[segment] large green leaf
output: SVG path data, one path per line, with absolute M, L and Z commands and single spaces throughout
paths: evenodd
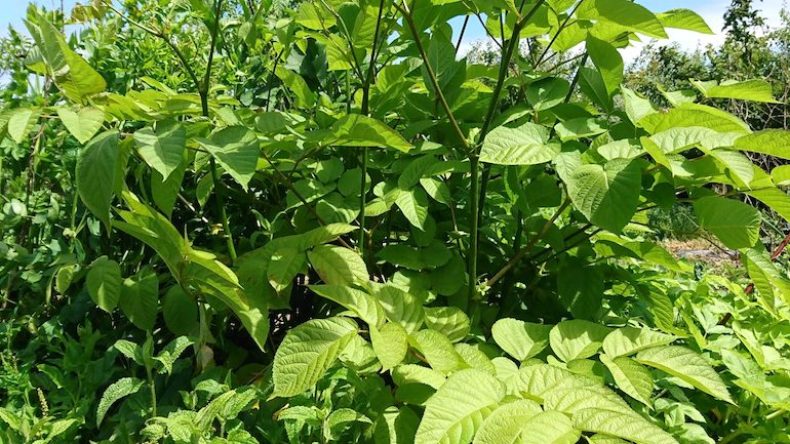
M 720 83 L 715 81 L 705 82 L 696 81 L 691 83 L 696 87 L 708 98 L 727 99 L 734 99 L 751 101 L 769 103 L 778 103 L 774 98 L 771 84 L 764 80 L 756 80 L 739 81 L 727 81 Z
M 103 111 L 92 107 L 85 107 L 81 108 L 77 111 L 67 107 L 58 107 L 56 111 L 59 117 L 66 128 L 82 145 L 88 142 L 102 127 L 105 120 L 105 116 Z
M 409 190 L 398 190 L 395 203 L 409 222 L 414 226 L 422 230 L 424 229 L 428 216 L 428 208 L 429 202 L 425 192 L 418 188 L 413 188 Z
M 625 356 L 633 354 L 644 349 L 653 347 L 667 345 L 676 339 L 674 336 L 644 328 L 628 327 L 623 327 L 611 331 L 603 340 L 603 349 L 605 353 L 611 357 Z
M 410 340 L 415 349 L 419 351 L 430 366 L 434 369 L 444 374 L 448 374 L 466 366 L 463 359 L 455 349 L 449 338 L 441 333 L 430 329 L 426 329 L 410 334 Z
M 526 322 L 509 318 L 504 318 L 495 322 L 491 329 L 492 337 L 499 347 L 507 353 L 518 360 L 521 361 L 536 355 L 546 348 L 549 342 L 549 332 L 553 326 Z
M 606 409 L 592 407 L 581 410 L 573 414 L 573 425 L 582 430 L 623 438 L 638 444 L 677 444 L 677 440 L 671 435 L 659 427 L 637 415 Z
M 155 322 L 158 309 L 158 279 L 155 273 L 148 271 L 143 271 L 135 276 L 125 279 L 121 288 L 121 296 L 119 302 L 119 306 L 123 312 L 131 321 L 137 327 L 144 330 L 152 330 Z
M 701 227 L 715 235 L 727 247 L 733 249 L 749 248 L 759 241 L 761 220 L 760 212 L 754 207 L 736 200 L 719 197 L 705 197 L 694 202 L 694 207 Z
M 410 333 L 417 331 L 424 322 L 424 313 L 422 302 L 413 294 L 391 284 L 374 287 L 374 294 L 384 309 L 387 317 L 390 321 L 401 325 Z
M 385 314 L 383 309 L 376 299 L 364 291 L 355 289 L 344 285 L 312 285 L 308 287 L 320 296 L 335 302 L 349 310 L 372 327 L 377 327 L 382 325 L 385 320 Z
M 597 353 L 601 346 L 604 339 L 610 331 L 610 329 L 602 325 L 587 321 L 581 320 L 568 320 L 559 323 L 553 327 L 550 333 L 550 344 L 552 349 L 557 356 L 565 362 L 568 362 L 575 359 L 582 359 L 590 357 Z
M 104 391 L 97 407 L 96 418 L 97 427 L 99 427 L 107 413 L 114 403 L 124 398 L 137 392 L 145 382 L 136 378 L 125 377 L 120 379 L 112 384 Z
M 441 333 L 448 337 L 452 342 L 457 342 L 466 338 L 470 331 L 470 320 L 467 314 L 462 310 L 456 307 L 424 307 L 426 325 L 431 329 Z
M 367 282 L 369 277 L 366 265 L 360 256 L 355 252 L 347 248 L 331 245 L 318 245 L 308 252 L 308 257 L 311 264 L 315 270 L 324 282 L 331 285 L 348 285 L 359 283 Z
M 405 359 L 408 349 L 408 333 L 400 324 L 389 322 L 378 328 L 375 326 L 370 326 L 370 335 L 372 346 L 381 364 L 383 369 L 390 369 L 398 365 Z
M 413 146 L 400 135 L 400 134 L 385 124 L 373 118 L 357 114 L 351 114 L 343 117 L 333 124 L 326 139 L 320 142 L 325 145 L 331 145 L 355 147 L 368 147 L 391 148 L 407 153 Z
M 10 111 L 6 124 L 8 135 L 17 143 L 23 143 L 41 114 L 41 110 L 38 108 L 18 108 Z
M 613 94 L 620 86 L 623 80 L 624 72 L 624 63 L 622 57 L 616 48 L 607 42 L 589 35 L 586 41 L 586 48 L 590 58 L 597 68 L 609 94 Z
M 215 133 L 208 139 L 198 139 L 199 144 L 213 156 L 220 165 L 246 190 L 249 183 L 255 172 L 260 152 L 258 141 L 256 135 L 245 127 L 237 126 L 230 126 Z
M 515 400 L 517 401 L 503 404 L 492 413 L 486 419 L 475 436 L 473 444 L 517 444 L 522 442 L 522 434 L 525 433 L 525 422 L 536 415 L 543 412 L 538 404 L 530 400 Z
M 156 128 L 146 127 L 135 132 L 134 137 L 139 154 L 148 165 L 162 175 L 163 180 L 167 180 L 171 173 L 177 169 L 181 163 L 186 141 L 186 131 L 177 121 L 162 121 L 157 124 Z
M 706 34 L 714 34 L 703 18 L 693 11 L 688 9 L 673 9 L 656 15 L 665 28 L 670 28 L 686 30 Z
M 81 199 L 93 214 L 108 226 L 110 218 L 110 207 L 113 196 L 116 179 L 118 172 L 117 165 L 120 159 L 119 148 L 119 133 L 113 130 L 102 133 L 94 138 L 80 150 L 76 168 L 76 184 Z
M 500 401 L 505 395 L 505 390 L 501 383 L 488 373 L 475 369 L 466 369 L 452 375 L 427 402 L 425 411 L 415 437 L 415 444 L 447 444 L 466 443 L 471 441 L 483 422 L 497 407 Z
M 118 263 L 109 259 L 105 256 L 101 256 L 91 264 L 86 279 L 86 285 L 89 295 L 99 308 L 109 313 L 116 307 L 120 298 L 122 280 L 120 267 Z
M 37 48 L 47 68 L 55 83 L 67 98 L 73 102 L 82 103 L 88 97 L 103 92 L 106 88 L 106 82 L 86 61 L 71 49 L 60 32 L 41 15 L 31 8 L 30 20 L 26 21 L 27 27 L 36 43 Z
M 336 318 L 310 320 L 290 330 L 276 352 L 273 367 L 274 396 L 287 397 L 297 395 L 313 387 L 316 383 L 332 365 L 345 347 L 357 333 L 357 325 L 349 318 L 335 317 Z
M 303 272 L 306 267 L 307 258 L 305 253 L 295 248 L 287 247 L 278 249 L 272 256 L 266 271 L 269 284 L 278 292 L 282 292 L 288 288 L 299 273 Z
M 593 223 L 602 228 L 615 232 L 619 232 L 628 224 L 635 213 L 637 208 L 641 186 L 641 168 L 638 160 L 628 161 L 620 158 L 609 162 L 604 166 L 593 164 L 583 165 L 575 170 L 566 181 L 569 195 L 575 207 L 581 212 Z
M 489 133 L 484 140 L 480 154 L 480 161 L 488 163 L 503 165 L 530 165 L 550 162 L 559 151 L 559 146 L 547 145 L 548 131 L 545 127 L 531 123 L 526 123 L 521 126 L 514 128 L 503 126 L 496 128 Z
M 790 159 L 790 131 L 774 129 L 769 129 L 742 136 L 734 141 L 734 147 L 742 150 L 760 153 L 785 159 Z
M 636 360 L 641 363 L 658 369 L 670 374 L 715 397 L 734 404 L 725 384 L 717 373 L 708 363 L 704 357 L 687 348 L 679 346 L 664 346 L 643 350 L 636 356 Z
M 647 115 L 639 121 L 639 125 L 652 134 L 674 128 L 691 127 L 703 127 L 724 133 L 731 132 L 745 134 L 750 132 L 749 125 L 730 113 L 708 106 L 690 103 L 686 103 L 668 111 Z
M 620 389 L 627 394 L 638 401 L 646 405 L 651 405 L 650 399 L 653 387 L 653 380 L 649 370 L 630 358 L 624 356 L 612 358 L 605 354 L 601 354 L 599 359 L 609 370 L 615 382 Z
M 581 435 L 580 431 L 574 427 L 568 416 L 560 412 L 549 410 L 538 414 L 530 418 L 523 423 L 522 436 L 521 444 L 573 444 L 577 442 Z
M 640 33 L 651 37 L 660 38 L 667 38 L 667 35 L 661 23 L 654 14 L 644 7 L 628 0 L 594 0 L 589 8 L 596 12 L 599 18 L 633 32 Z

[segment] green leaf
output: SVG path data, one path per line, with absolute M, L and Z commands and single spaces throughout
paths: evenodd
M 422 302 L 412 294 L 401 289 L 393 285 L 389 284 L 377 287 L 374 294 L 384 310 L 388 319 L 392 322 L 400 324 L 410 333 L 417 331 L 423 323 L 424 319 L 424 313 Z
M 390 148 L 406 153 L 414 147 L 397 132 L 385 124 L 373 118 L 357 114 L 349 114 L 336 121 L 330 129 L 330 137 L 321 142 L 325 145 L 330 145 L 354 147 L 367 147 Z
M 677 440 L 671 435 L 651 422 L 645 420 L 637 414 L 592 407 L 581 410 L 573 414 L 573 425 L 579 429 L 623 438 L 638 444 L 677 444 Z
M 656 15 L 665 28 L 670 28 L 686 30 L 710 35 L 714 34 L 703 18 L 693 11 L 688 9 L 673 9 Z
M 214 157 L 219 164 L 246 190 L 249 183 L 255 172 L 260 152 L 257 136 L 251 131 L 244 127 L 238 126 L 232 126 L 223 129 L 211 135 L 210 139 L 198 139 L 199 144 Z
M 630 89 L 621 86 L 621 93 L 623 98 L 625 111 L 631 122 L 636 126 L 645 116 L 656 113 L 655 109 L 649 100 L 639 95 Z
M 725 384 L 716 372 L 708 363 L 704 357 L 687 348 L 679 346 L 665 346 L 646 349 L 642 351 L 636 356 L 636 360 L 641 363 L 661 370 L 686 382 L 708 394 L 735 405 L 730 395 Z
M 299 74 L 279 66 L 275 72 L 276 76 L 294 93 L 296 100 L 296 106 L 304 109 L 313 107 L 316 101 L 316 97 L 314 92 L 310 88 L 304 79 Z
M 420 420 L 416 413 L 409 407 L 404 407 L 398 408 L 394 406 L 389 406 L 382 414 L 376 424 L 374 435 L 374 444 L 410 444 L 414 442 L 414 438 Z
M 581 117 L 582 118 L 577 118 L 566 120 L 556 125 L 555 128 L 557 134 L 563 142 L 596 136 L 605 132 L 606 128 L 602 127 L 599 121 L 593 118 Z
M 536 355 L 546 348 L 549 342 L 549 333 L 553 327 L 549 325 L 537 324 L 509 318 L 497 320 L 492 327 L 491 331 L 493 339 L 501 349 L 519 361 L 523 361 L 531 357 Z
M 545 144 L 548 138 L 548 129 L 542 126 L 531 123 L 526 123 L 520 127 L 514 128 L 503 126 L 497 127 L 488 134 L 483 143 L 480 155 L 480 161 L 487 163 L 502 165 L 530 165 L 550 162 L 559 151 L 559 146 Z
M 550 109 L 564 102 L 567 95 L 570 90 L 570 83 L 565 79 L 558 77 L 550 77 L 531 82 L 527 89 L 526 96 L 528 101 L 533 107 L 537 111 Z
M 604 339 L 610 331 L 610 329 L 602 325 L 587 321 L 581 320 L 568 320 L 559 323 L 553 327 L 550 333 L 550 344 L 552 349 L 557 356 L 565 362 L 577 359 L 582 359 L 590 357 L 596 354 L 600 348 Z
M 533 401 L 529 400 L 515 400 L 517 401 L 503 404 L 491 413 L 482 424 L 474 439 L 473 444 L 517 444 L 522 442 L 523 437 L 528 431 L 525 426 L 527 421 L 536 415 L 542 413 L 541 407 Z
M 163 299 L 162 309 L 162 313 L 165 324 L 170 331 L 177 335 L 188 335 L 198 324 L 198 308 L 195 300 L 191 297 L 178 285 L 173 285 L 166 293 Z
M 790 131 L 774 129 L 769 129 L 742 136 L 734 141 L 734 147 L 741 150 L 754 152 L 768 155 L 790 160 L 790 150 L 787 149 L 790 145 Z
M 21 108 L 11 111 L 6 124 L 8 134 L 15 142 L 20 144 L 24 142 L 33 126 L 40 116 L 41 110 L 37 108 Z
M 603 349 L 606 354 L 613 358 L 620 356 L 625 356 L 630 355 L 645 349 L 669 344 L 676 339 L 674 336 L 644 328 L 627 327 L 623 327 L 611 331 L 603 340 Z
M 142 386 L 144 381 L 134 378 L 126 377 L 120 379 L 109 386 L 103 393 L 98 405 L 96 413 L 97 427 L 99 427 L 111 406 L 116 402 L 127 396 L 136 393 Z
M 109 259 L 105 256 L 101 256 L 91 264 L 86 277 L 86 285 L 89 295 L 96 305 L 103 310 L 109 313 L 116 307 L 120 298 L 122 280 L 120 267 L 118 263 Z
M 508 385 L 512 387 L 514 391 L 525 397 L 543 402 L 543 398 L 553 390 L 559 387 L 566 387 L 575 388 L 597 386 L 598 383 L 592 379 L 576 375 L 565 369 L 558 366 L 541 363 L 532 365 L 522 366 L 514 378 Z
M 332 365 L 345 347 L 357 333 L 357 325 L 351 320 L 347 318 L 335 317 L 335 318 L 310 320 L 290 330 L 276 352 L 273 367 L 274 395 L 280 397 L 288 397 L 297 395 L 313 387 L 323 375 Z
M 173 120 L 158 122 L 155 129 L 148 127 L 142 128 L 134 133 L 134 137 L 137 147 L 138 153 L 147 164 L 162 175 L 163 180 L 167 180 L 171 173 L 177 169 L 181 163 L 186 141 L 186 130 L 178 123 Z
M 641 186 L 641 168 L 638 160 L 629 161 L 622 159 L 617 159 L 609 162 L 604 166 L 593 164 L 583 165 L 572 172 L 566 183 L 568 187 L 568 192 L 575 207 L 593 223 L 598 226 L 613 232 L 619 232 L 628 224 L 635 213 L 637 208 Z
M 773 96 L 773 90 L 771 84 L 764 80 L 749 80 L 740 82 L 734 81 L 727 81 L 720 83 L 715 81 L 709 82 L 705 82 L 693 81 L 692 83 L 705 97 L 719 99 L 730 99 L 769 103 L 778 103 Z
M 451 342 L 457 342 L 466 338 L 470 331 L 470 320 L 465 312 L 456 307 L 424 307 L 426 325 L 431 329 L 441 333 L 448 337 Z
M 624 71 L 624 63 L 622 57 L 616 48 L 609 43 L 589 35 L 586 41 L 586 49 L 589 55 L 590 59 L 595 65 L 599 72 L 609 94 L 610 95 L 617 91 L 623 81 Z
M 650 406 L 651 404 L 650 400 L 653 387 L 653 381 L 650 371 L 632 359 L 623 356 L 612 358 L 605 354 L 601 354 L 599 359 L 609 370 L 615 382 L 620 389 L 631 397 L 644 404 Z
M 105 116 L 103 111 L 92 107 L 81 107 L 76 113 L 73 109 L 66 107 L 58 107 L 56 111 L 59 117 L 66 128 L 82 145 L 88 142 L 102 127 L 105 120 Z
M 719 197 L 705 197 L 694 202 L 694 207 L 701 227 L 715 235 L 727 247 L 733 249 L 749 248 L 753 246 L 760 240 L 761 213 L 754 207 L 736 200 Z
M 498 404 L 505 394 L 503 385 L 489 374 L 475 369 L 466 369 L 452 375 L 427 402 L 425 412 L 416 434 L 415 444 L 451 444 L 471 441 L 485 419 L 497 408 Z
M 81 103 L 88 97 L 103 92 L 106 88 L 106 82 L 87 62 L 70 48 L 61 33 L 41 15 L 34 10 L 29 10 L 31 20 L 26 20 L 26 25 L 32 36 L 54 82 L 67 98 L 74 102 Z
M 556 411 L 544 411 L 532 417 L 523 423 L 522 444 L 575 444 L 579 439 L 581 434 L 579 430 L 575 429 L 567 415 Z
M 790 282 L 776 266 L 768 254 L 762 246 L 753 248 L 741 250 L 741 258 L 745 265 L 748 273 L 755 285 L 763 300 L 766 301 L 769 307 L 773 307 L 775 303 L 775 296 L 779 296 L 783 300 L 787 302 L 790 301 Z
M 342 285 L 312 285 L 308 287 L 320 296 L 335 302 L 347 309 L 351 311 L 370 326 L 375 327 L 381 326 L 385 320 L 385 314 L 383 309 L 379 303 L 370 295 L 366 292 Z
M 166 374 L 171 374 L 173 369 L 173 365 L 175 362 L 187 348 L 194 343 L 186 336 L 179 336 L 167 344 L 154 359 L 160 363 Z
M 76 167 L 76 185 L 81 199 L 89 210 L 109 228 L 110 222 L 110 207 L 114 192 L 114 188 L 118 171 L 117 165 L 120 159 L 119 150 L 119 133 L 113 130 L 102 133 L 94 138 L 80 150 Z
M 385 324 L 378 329 L 374 326 L 370 326 L 370 336 L 373 348 L 384 370 L 392 369 L 399 364 L 405 359 L 408 348 L 408 332 L 399 324 L 390 322 Z
M 144 271 L 130 278 L 125 279 L 121 288 L 121 296 L 119 302 L 119 306 L 124 313 L 131 321 L 137 327 L 144 330 L 152 330 L 155 322 L 158 309 L 158 279 L 155 273 L 148 271 Z
M 323 435 L 327 442 L 332 442 L 338 440 L 341 433 L 350 423 L 357 422 L 371 424 L 372 422 L 368 417 L 350 408 L 338 408 L 340 409 L 333 410 L 327 417 L 323 425 Z
M 444 374 L 448 374 L 465 366 L 463 359 L 454 348 L 452 342 L 446 336 L 434 330 L 426 329 L 411 334 L 410 339 L 413 346 L 423 355 L 425 359 L 432 368 Z
M 777 186 L 781 187 L 785 187 L 790 186 L 790 165 L 781 165 L 776 167 L 771 170 L 771 179 Z
M 307 258 L 305 253 L 295 248 L 286 247 L 277 249 L 272 256 L 266 271 L 269 284 L 279 293 L 283 291 L 289 287 L 298 274 L 306 268 Z
M 308 254 L 309 261 L 315 270 L 324 282 L 331 285 L 350 285 L 356 283 L 361 283 L 368 282 L 369 276 L 366 265 L 360 256 L 355 252 L 347 248 L 331 245 L 317 245 Z
M 733 115 L 724 111 L 704 105 L 685 103 L 668 111 L 648 115 L 639 121 L 639 125 L 652 134 L 674 128 L 695 127 L 702 127 L 725 133 L 731 132 L 745 134 L 750 132 L 749 125 Z
M 661 23 L 654 14 L 644 7 L 629 0 L 595 0 L 593 9 L 599 14 L 599 18 L 633 32 L 640 33 L 652 37 L 663 39 L 668 37 Z
M 395 203 L 409 222 L 414 226 L 424 231 L 425 224 L 428 217 L 428 210 L 429 202 L 425 192 L 418 188 L 413 188 L 409 190 L 398 190 Z

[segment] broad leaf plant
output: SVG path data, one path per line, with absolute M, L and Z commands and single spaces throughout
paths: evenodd
M 268 435 L 272 442 L 480 443 L 609 443 L 786 442 L 790 404 L 790 282 L 763 244 L 760 207 L 790 219 L 784 171 L 765 171 L 748 159 L 749 151 L 790 159 L 789 131 L 752 131 L 744 121 L 712 105 L 712 99 L 775 102 L 764 80 L 694 82 L 698 90 L 664 91 L 669 108 L 659 108 L 623 85 L 623 49 L 638 41 L 667 38 L 669 29 L 711 33 L 700 16 L 685 8 L 655 13 L 630 0 L 313 0 L 293 2 L 214 0 L 155 2 L 97 0 L 74 10 L 83 43 L 65 36 L 52 15 L 31 6 L 25 23 L 33 43 L 24 67 L 49 83 L 49 91 L 39 103 L 7 103 L 0 118 L 3 143 L 34 147 L 23 157 L 34 162 L 46 137 L 74 147 L 77 161 L 64 173 L 75 200 L 66 221 L 73 249 L 88 252 L 83 263 L 56 263 L 51 285 L 65 297 L 83 287 L 98 310 L 91 316 L 123 319 L 144 334 L 145 345 L 120 339 L 113 347 L 141 370 L 136 377 L 117 375 L 106 388 L 85 427 L 113 428 L 113 413 L 126 399 L 139 401 L 149 417 L 134 431 L 152 442 L 259 442 L 247 434 L 223 426 L 255 404 L 283 434 Z M 742 260 L 741 281 L 702 272 L 671 254 L 651 237 L 647 214 L 678 205 L 691 207 L 701 228 Z M 184 410 L 156 408 L 181 353 L 194 350 L 194 375 L 230 359 L 227 345 L 248 352 L 245 387 L 229 384 L 204 401 L 190 400 Z M 463 56 L 464 32 L 471 25 L 483 27 L 499 52 L 491 65 L 472 64 Z M 146 60 L 119 67 L 106 61 L 133 46 Z M 0 422 L 22 437 L 22 424 L 3 414 Z M 217 429 L 225 439 L 209 441 Z

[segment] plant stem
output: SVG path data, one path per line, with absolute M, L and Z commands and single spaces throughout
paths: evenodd
M 470 146 L 453 113 L 440 87 L 436 76 L 430 63 L 424 47 L 419 37 L 419 32 L 417 29 L 410 11 L 404 1 L 401 5 L 395 4 L 396 8 L 401 11 L 408 26 L 414 38 L 414 41 L 417 47 L 429 77 L 432 86 L 443 109 L 447 115 L 451 125 L 463 148 L 468 153 L 470 150 Z
M 471 188 L 470 186 L 470 209 L 471 225 L 470 242 L 468 260 L 468 271 L 469 277 L 468 290 L 468 301 L 474 300 L 476 296 L 477 278 L 477 262 L 479 221 L 478 217 L 479 197 L 479 156 L 475 153 L 471 153 L 470 158 Z
M 380 30 L 384 6 L 384 0 L 380 0 L 377 20 L 374 33 L 374 37 L 368 67 L 367 74 L 363 81 L 361 112 L 364 115 L 369 115 L 369 96 L 370 88 L 375 72 L 375 67 L 379 34 Z M 365 231 L 366 227 L 365 220 L 366 194 L 366 182 L 369 151 L 369 147 L 363 147 L 361 163 L 360 196 L 360 226 L 358 246 L 361 255 L 364 260 L 365 257 Z
M 486 283 L 487 286 L 492 286 L 508 273 L 507 272 L 520 262 L 526 255 L 530 253 L 539 240 L 541 240 L 547 233 L 556 220 L 570 204 L 570 199 L 566 199 L 564 203 L 560 206 L 554 214 L 543 226 L 538 234 L 532 238 L 525 248 L 521 249 L 491 278 Z
M 467 259 L 470 278 L 468 293 L 470 300 L 475 295 L 477 274 L 477 255 L 479 235 L 479 221 L 482 217 L 482 207 L 479 202 L 485 202 L 485 193 L 490 172 L 488 166 L 484 167 L 482 183 L 478 173 L 479 165 L 479 155 L 482 144 L 491 126 L 496 111 L 507 74 L 510 61 L 520 40 L 520 31 L 530 18 L 534 15 L 545 0 L 539 0 L 528 13 L 515 24 L 510 40 L 500 64 L 498 79 L 493 91 L 491 100 L 478 138 L 478 142 L 469 157 L 471 166 L 472 182 L 470 189 L 470 198 L 471 202 L 470 209 L 471 226 L 470 241 L 470 254 Z M 522 0 L 519 11 L 523 9 L 525 2 Z
M 155 418 L 157 415 L 157 399 L 156 392 L 155 381 L 152 374 L 151 368 L 146 366 L 147 381 L 149 386 L 151 401 L 152 418 Z

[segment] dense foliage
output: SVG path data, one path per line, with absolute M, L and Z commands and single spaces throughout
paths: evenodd
M 748 122 L 717 104 L 776 102 L 771 85 L 761 77 L 728 81 L 693 80 L 694 90 L 663 90 L 658 104 L 622 85 L 626 73 L 619 50 L 639 38 L 667 38 L 666 28 L 711 32 L 702 19 L 687 9 L 655 14 L 630 0 L 439 0 L 387 1 L 98 0 L 75 8 L 68 21 L 58 12 L 29 8 L 25 34 L 13 33 L 2 42 L 5 79 L 0 117 L 0 293 L 1 303 L 0 442 L 225 443 L 286 442 L 465 443 L 619 443 L 788 442 L 790 388 L 790 280 L 775 262 L 785 245 L 773 246 L 758 209 L 742 200 L 746 196 L 788 220 L 788 166 L 767 170 L 749 160 L 748 152 L 790 159 L 790 131 L 753 131 Z M 657 242 L 647 213 L 680 205 L 720 247 L 737 251 L 744 268 L 723 277 L 675 258 Z M 447 22 L 456 17 L 484 22 L 500 53 L 476 63 L 456 55 L 461 40 Z M 79 25 L 65 38 L 65 22 Z

